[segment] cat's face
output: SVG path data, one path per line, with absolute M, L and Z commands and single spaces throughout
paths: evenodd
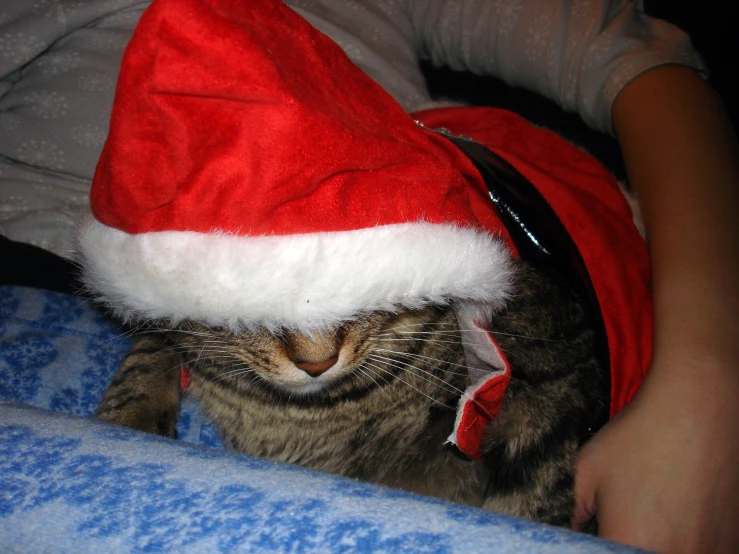
M 263 329 L 236 334 L 228 330 L 210 328 L 189 322 L 181 326 L 177 335 L 179 344 L 186 349 L 192 362 L 208 369 L 210 378 L 228 383 L 249 382 L 268 386 L 291 396 L 312 396 L 339 389 L 347 390 L 373 385 L 397 378 L 401 380 L 419 364 L 419 351 L 428 354 L 430 342 L 436 341 L 433 350 L 439 361 L 458 357 L 460 347 L 454 311 L 450 308 L 429 307 L 424 309 L 403 311 L 399 313 L 375 312 L 346 323 L 339 327 L 306 334 L 287 330 L 275 334 Z

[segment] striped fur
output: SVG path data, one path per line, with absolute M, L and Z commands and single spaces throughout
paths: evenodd
M 452 429 L 458 397 L 468 384 L 462 343 L 467 329 L 459 329 L 454 310 L 446 305 L 391 313 L 373 313 L 311 338 L 285 329 L 279 336 L 264 330 L 239 334 L 190 322 L 140 338 L 123 363 L 98 410 L 101 419 L 172 437 L 179 405 L 179 367 L 186 364 L 192 380 L 187 393 L 197 397 L 230 448 L 246 453 L 559 525 L 567 525 L 573 508 L 573 469 L 578 447 L 587 433 L 587 423 L 607 412 L 606 375 L 594 359 L 593 333 L 578 300 L 554 274 L 519 263 L 516 292 L 506 308 L 495 316 L 491 327 L 512 366 L 512 380 L 501 412 L 490 426 L 485 443 L 485 460 L 469 461 L 444 442 Z M 339 356 L 334 366 L 314 377 L 296 367 Z

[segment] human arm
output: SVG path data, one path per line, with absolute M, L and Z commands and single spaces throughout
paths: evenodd
M 619 139 L 631 184 L 640 198 L 650 238 L 654 274 L 655 336 L 653 365 L 641 392 L 623 413 L 594 438 L 581 457 L 577 486 L 579 520 L 598 510 L 602 536 L 667 551 L 739 551 L 739 543 L 730 519 L 739 507 L 739 448 L 733 427 L 738 420 L 739 325 L 739 227 L 739 174 L 736 142 L 719 101 L 705 82 L 691 69 L 666 64 L 638 74 L 625 88 L 621 87 L 631 68 L 628 33 L 615 36 L 626 50 L 612 58 L 601 57 L 602 69 L 613 73 L 605 79 L 598 105 L 613 114 L 613 127 Z M 606 129 L 586 102 L 569 106 L 566 92 L 561 98 L 549 94 L 564 107 L 578 110 L 591 125 Z M 593 36 L 590 45 L 596 45 L 614 22 L 642 21 L 633 11 L 602 19 L 602 32 Z M 439 38 L 436 63 L 464 50 Z M 572 69 L 592 69 L 586 50 L 572 50 Z M 549 77 L 543 63 L 534 69 L 542 80 Z M 581 80 L 575 88 L 579 100 L 588 88 Z M 649 59 L 639 47 L 634 47 L 635 60 Z M 566 66 L 553 77 L 568 82 Z M 519 55 L 525 54 L 526 40 L 518 42 Z M 547 93 L 530 82 L 513 82 Z M 670 50 L 656 41 L 655 52 Z M 609 94 L 617 94 L 612 113 Z M 625 5 L 610 1 L 611 8 Z
M 629 0 L 509 0 L 501 2 L 486 0 L 466 0 L 462 2 L 448 2 L 444 0 L 405 0 L 405 10 L 413 35 L 408 38 L 416 43 L 420 57 L 430 60 L 434 65 L 486 75 L 494 75 L 509 85 L 524 88 L 549 98 L 567 111 L 577 112 L 591 128 L 612 133 L 612 105 L 615 98 L 626 84 L 649 69 L 660 65 L 679 63 L 704 72 L 706 67 L 693 48 L 688 35 L 670 23 L 647 17 L 641 8 L 642 2 Z
M 614 71 L 601 89 L 600 106 L 611 112 L 608 90 L 619 95 L 613 107 L 613 126 L 619 139 L 632 188 L 639 194 L 650 237 L 654 273 L 655 329 L 654 359 L 649 376 L 632 404 L 588 444 L 581 457 L 578 479 L 578 522 L 598 510 L 601 536 L 668 551 L 739 551 L 731 516 L 737 512 L 739 495 L 739 447 L 734 426 L 739 420 L 738 350 L 739 230 L 739 173 L 735 138 L 716 95 L 692 69 L 665 64 L 642 73 L 621 89 L 630 54 L 618 58 L 600 59 Z M 565 107 L 575 108 L 595 127 L 611 128 L 588 116 L 588 104 L 569 106 L 566 98 L 553 98 Z M 439 62 L 461 50 L 444 41 L 435 43 Z M 590 68 L 586 53 L 573 50 L 572 68 Z M 629 45 L 626 33 L 620 36 L 621 44 Z M 539 78 L 548 77 L 542 64 Z M 515 83 L 544 92 L 528 83 Z M 577 91 L 588 89 L 581 82 Z M 635 47 L 636 56 L 645 54 Z
M 653 270 L 655 329 L 653 362 L 646 380 L 634 400 L 584 448 L 578 466 L 576 524 L 597 512 L 601 536 L 666 552 L 739 552 L 739 532 L 733 522 L 739 510 L 739 376 L 739 147 L 720 101 L 712 90 L 692 69 L 667 65 L 649 71 L 631 82 L 619 95 L 613 107 L 613 123 L 622 151 L 630 183 L 639 198 L 648 234 Z

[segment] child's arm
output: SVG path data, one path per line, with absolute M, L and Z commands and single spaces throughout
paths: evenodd
M 586 446 L 578 463 L 576 522 L 597 511 L 601 536 L 653 549 L 671 552 L 739 552 L 739 428 L 739 163 L 739 147 L 720 101 L 710 87 L 689 68 L 663 65 L 636 78 L 620 93 L 613 107 L 613 124 L 623 151 L 629 179 L 641 202 L 652 256 L 655 318 L 654 358 L 648 377 L 633 402 Z

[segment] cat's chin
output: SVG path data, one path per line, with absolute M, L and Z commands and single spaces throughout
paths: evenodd
M 272 376 L 265 379 L 276 390 L 285 395 L 295 398 L 308 399 L 322 396 L 326 394 L 336 386 L 343 382 L 346 376 L 351 373 L 340 367 L 336 367 L 319 376 L 313 378 L 297 368 L 293 368 L 289 371 L 282 373 L 278 379 Z
M 319 382 L 315 379 L 311 382 L 307 382 L 301 385 L 286 385 L 282 383 L 272 383 L 279 391 L 293 397 L 299 397 L 304 399 L 308 399 L 314 397 L 319 397 L 327 393 L 334 383 L 334 381 L 327 381 Z

